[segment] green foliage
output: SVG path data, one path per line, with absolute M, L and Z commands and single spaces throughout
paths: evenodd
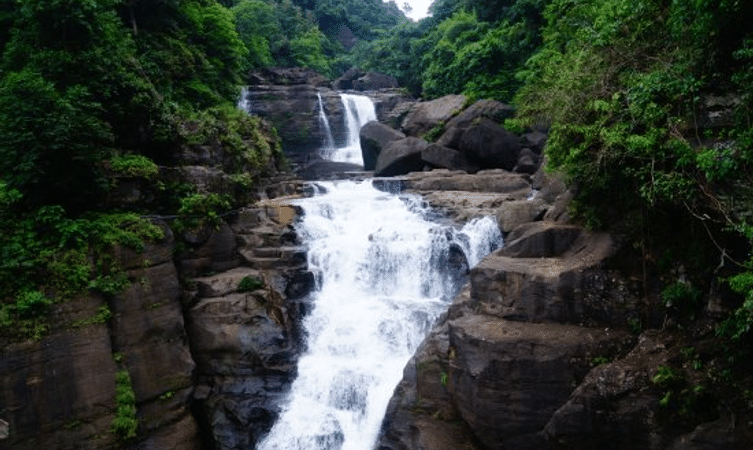
M 180 119 L 179 133 L 184 141 L 190 145 L 210 145 L 223 151 L 231 156 L 229 165 L 222 168 L 229 173 L 240 173 L 258 169 L 262 163 L 280 155 L 280 149 L 277 143 L 273 141 L 264 133 L 260 117 L 252 116 L 230 105 L 222 105 L 197 112 Z
M 660 294 L 660 300 L 666 308 L 671 308 L 679 311 L 682 316 L 687 316 L 697 314 L 702 306 L 701 299 L 701 293 L 696 287 L 684 282 L 676 282 L 665 287 Z
M 418 24 L 402 24 L 376 40 L 358 49 L 357 65 L 393 75 L 416 95 L 435 97 L 462 92 L 472 98 L 493 98 L 509 102 L 522 84 L 515 75 L 521 66 L 541 44 L 539 29 L 542 22 L 541 15 L 545 2 L 537 0 L 518 0 L 480 3 L 471 1 L 451 2 L 435 2 L 432 7 L 434 16 Z
M 211 193 L 196 193 L 183 198 L 179 201 L 181 205 L 178 211 L 179 218 L 176 221 L 176 228 L 183 230 L 183 229 L 194 230 L 205 226 L 218 227 L 221 222 L 222 215 L 230 210 L 231 204 L 230 200 L 226 195 L 222 195 Z
M 742 305 L 738 308 L 724 321 L 719 326 L 717 330 L 717 335 L 729 338 L 734 342 L 739 343 L 745 338 L 750 337 L 750 332 L 753 327 L 753 261 L 748 263 L 748 269 L 732 277 L 727 280 L 731 288 L 736 292 L 744 297 Z
M 149 158 L 143 155 L 133 154 L 127 154 L 123 155 L 117 155 L 110 159 L 110 169 L 116 176 L 135 177 L 150 179 L 154 178 L 159 172 L 159 167 Z
M 163 237 L 163 229 L 134 214 L 116 213 L 91 213 L 77 219 L 68 218 L 61 207 L 42 207 L 27 215 L 18 215 L 11 208 L 18 199 L 17 192 L 0 188 L 0 197 L 7 201 L 0 205 L 0 306 L 2 316 L 0 333 L 22 337 L 39 336 L 44 329 L 50 305 L 85 293 L 91 289 L 110 295 L 118 293 L 130 283 L 110 255 L 114 247 L 125 246 L 138 251 L 142 249 L 145 241 L 156 241 Z
M 445 131 L 445 123 L 441 122 L 435 126 L 423 135 L 422 138 L 429 142 L 435 142 Z
M 130 375 L 127 370 L 123 369 L 116 373 L 115 399 L 116 403 L 116 414 L 111 424 L 111 431 L 118 439 L 122 443 L 126 443 L 131 441 L 137 437 L 138 421 L 136 417 L 136 398 L 133 389 Z
M 592 357 L 591 363 L 593 366 L 597 366 L 607 364 L 611 362 L 611 358 L 604 356 L 598 356 L 593 358 Z
M 249 276 L 245 276 L 239 283 L 236 291 L 242 293 L 247 292 L 251 292 L 260 289 L 264 286 L 264 282 L 260 279 Z
M 278 0 L 266 2 L 261 0 L 244 0 L 237 3 L 232 10 L 237 30 L 246 48 L 245 57 L 245 68 L 250 69 L 271 66 L 289 66 L 308 67 L 326 75 L 330 73 L 330 65 L 324 53 L 326 38 L 312 18 L 306 14 L 289 0 Z

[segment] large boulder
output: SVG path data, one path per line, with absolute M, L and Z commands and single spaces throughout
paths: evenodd
M 468 159 L 477 163 L 485 168 L 500 168 L 510 171 L 515 167 L 519 153 L 521 149 L 518 137 L 506 130 L 491 119 L 481 118 L 464 131 L 458 148 Z
M 635 287 L 622 277 L 608 269 L 608 260 L 617 252 L 613 238 L 606 234 L 581 232 L 572 227 L 546 222 L 542 222 L 513 232 L 505 247 L 487 257 L 471 271 L 472 299 L 476 308 L 485 314 L 509 320 L 532 322 L 551 322 L 595 326 L 626 326 L 629 320 L 637 315 L 639 297 L 634 293 Z
M 462 110 L 466 101 L 466 97 L 462 95 L 450 95 L 432 101 L 416 103 L 411 109 L 403 121 L 402 128 L 406 135 L 411 136 L 421 136 L 435 127 L 445 123 Z
M 555 324 L 528 324 L 507 321 L 491 317 L 470 315 L 449 322 L 449 388 L 462 417 L 477 438 L 490 450 L 516 449 L 527 450 L 546 448 L 546 439 L 541 431 L 561 405 L 567 401 L 574 387 L 585 375 L 591 367 L 591 359 L 596 355 L 615 355 L 621 350 L 620 343 L 628 337 L 625 332 Z
M 469 173 L 475 173 L 479 171 L 480 167 L 476 164 L 469 161 L 463 154 L 456 150 L 436 144 L 432 144 L 422 151 L 422 160 L 428 165 L 433 168 L 443 168 L 451 170 L 462 171 Z
M 517 159 L 515 167 L 513 169 L 514 172 L 519 173 L 524 173 L 532 175 L 535 174 L 539 167 L 539 161 L 540 159 L 538 155 L 534 153 L 531 149 L 527 148 L 523 148 L 519 153 Z
M 377 160 L 383 148 L 390 142 L 402 139 L 406 137 L 403 133 L 392 128 L 377 121 L 371 121 L 364 125 L 360 131 L 360 142 L 364 164 L 364 170 L 370 171 L 375 169 Z
M 421 156 L 422 151 L 428 147 L 428 143 L 422 139 L 410 137 L 405 139 L 389 142 L 383 149 L 378 158 L 374 174 L 377 176 L 390 176 L 401 175 L 416 171 L 420 171 L 424 168 L 424 163 Z
M 557 444 L 559 448 L 574 448 L 589 450 L 608 448 L 618 450 L 651 450 L 667 447 L 657 445 L 656 430 L 663 429 L 657 412 L 662 393 L 654 388 L 651 381 L 659 367 L 667 364 L 672 357 L 670 337 L 659 332 L 651 331 L 642 334 L 635 348 L 624 358 L 593 368 L 569 398 L 551 417 L 543 431 L 548 441 Z M 704 450 L 731 448 L 724 446 L 707 446 Z M 687 449 L 696 447 L 688 445 L 677 448 Z
M 353 88 L 356 90 L 363 91 L 385 89 L 391 89 L 399 87 L 396 77 L 374 72 L 368 72 L 353 82 Z
M 511 106 L 505 104 L 498 101 L 486 99 L 488 100 L 479 100 L 446 123 L 446 129 L 449 130 L 455 128 L 467 128 L 481 118 L 487 118 L 498 123 L 502 123 L 506 119 L 513 117 L 515 114 L 515 109 Z

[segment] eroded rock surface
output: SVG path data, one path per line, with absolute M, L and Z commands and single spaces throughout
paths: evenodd
M 591 232 L 568 222 L 567 205 L 572 196 L 559 177 L 536 173 L 532 177 L 500 171 L 481 171 L 477 176 L 450 171 L 434 171 L 376 183 L 387 189 L 403 189 L 421 194 L 449 218 L 459 220 L 491 214 L 496 215 L 506 240 L 504 247 L 483 259 L 471 272 L 470 282 L 424 341 L 408 365 L 388 407 L 377 448 L 381 450 L 443 450 L 449 448 L 539 450 L 571 449 L 672 450 L 683 448 L 713 450 L 747 448 L 751 441 L 744 425 L 726 415 L 689 430 L 670 423 L 660 404 L 666 392 L 656 385 L 656 376 L 680 356 L 681 345 L 671 334 L 650 330 L 636 335 L 635 324 L 642 322 L 646 307 L 639 293 L 641 280 L 626 278 L 620 268 L 620 243 L 608 234 Z M 535 133 L 527 138 L 533 144 L 545 138 Z

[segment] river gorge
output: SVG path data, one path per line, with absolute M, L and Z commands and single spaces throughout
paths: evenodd
M 665 394 L 653 381 L 659 367 L 679 358 L 683 343 L 660 327 L 662 318 L 640 294 L 642 280 L 626 271 L 627 254 L 616 237 L 572 224 L 567 206 L 573 194 L 561 176 L 541 171 L 546 128 L 510 133 L 501 124 L 515 112 L 505 104 L 448 96 L 429 102 L 416 101 L 395 90 L 343 93 L 296 74 L 283 83 L 262 80 L 248 89 L 243 106 L 276 124 L 296 173 L 276 173 L 255 189 L 247 206 L 224 217 L 217 226 L 174 233 L 169 219 L 156 220 L 166 233 L 139 253 L 121 248 L 115 256 L 128 275 L 129 288 L 111 298 L 94 295 L 54 307 L 56 322 L 49 335 L 37 341 L 3 344 L 0 362 L 0 447 L 18 449 L 372 450 L 697 449 L 744 448 L 751 439 L 732 425 L 736 418 L 719 415 L 690 430 L 668 424 L 659 405 Z M 139 438 L 122 443 L 109 430 L 118 408 L 115 398 L 116 380 L 123 371 L 129 372 L 137 408 Z M 223 187 L 223 175 L 198 148 L 188 148 L 179 167 L 207 188 Z M 113 312 L 111 320 L 93 320 L 105 305 Z M 637 320 L 646 330 L 630 328 Z

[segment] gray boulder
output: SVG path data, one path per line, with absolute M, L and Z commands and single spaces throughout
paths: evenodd
M 548 138 L 547 134 L 537 130 L 521 135 L 521 146 L 529 148 L 534 151 L 537 155 L 541 155 L 546 144 Z
M 445 123 L 462 110 L 466 101 L 466 97 L 462 95 L 450 95 L 432 101 L 416 103 L 412 108 L 405 118 L 402 125 L 402 129 L 405 134 L 409 136 L 421 136 L 439 124 Z
M 372 121 L 363 126 L 360 131 L 360 141 L 364 165 L 364 170 L 374 170 L 379 155 L 386 144 L 392 141 L 403 139 L 406 137 L 403 133 L 381 123 L 376 121 Z
M 362 91 L 384 89 L 392 89 L 398 87 L 398 83 L 396 78 L 388 75 L 374 72 L 368 72 L 353 82 L 353 88 L 356 90 Z
M 424 164 L 421 155 L 423 150 L 428 147 L 428 143 L 420 138 L 409 137 L 404 139 L 390 142 L 383 149 L 378 158 L 374 175 L 377 176 L 388 176 L 403 175 L 410 172 L 423 170 Z
M 530 148 L 525 148 L 520 151 L 518 155 L 516 164 L 513 171 L 518 173 L 535 174 L 538 169 L 539 165 L 539 157 Z
M 425 163 L 434 168 L 445 168 L 451 170 L 457 170 L 469 173 L 474 173 L 480 170 L 479 166 L 469 161 L 463 154 L 456 150 L 436 144 L 432 144 L 422 151 L 421 157 Z
M 467 128 L 480 118 L 487 118 L 501 124 L 505 119 L 515 116 L 515 109 L 511 106 L 505 104 L 494 100 L 479 100 L 445 124 L 447 129 L 456 128 Z
M 469 107 L 446 123 L 444 132 L 437 142 L 438 144 L 455 149 L 459 148 L 461 139 L 466 129 L 476 123 L 482 118 L 486 118 L 498 123 L 502 122 L 506 119 L 514 116 L 515 112 L 514 108 L 510 106 L 500 102 L 492 100 L 480 100 Z
M 515 167 L 520 149 L 519 138 L 490 119 L 481 118 L 464 132 L 460 142 L 459 149 L 468 159 L 477 163 L 484 168 L 500 168 L 510 171 Z

